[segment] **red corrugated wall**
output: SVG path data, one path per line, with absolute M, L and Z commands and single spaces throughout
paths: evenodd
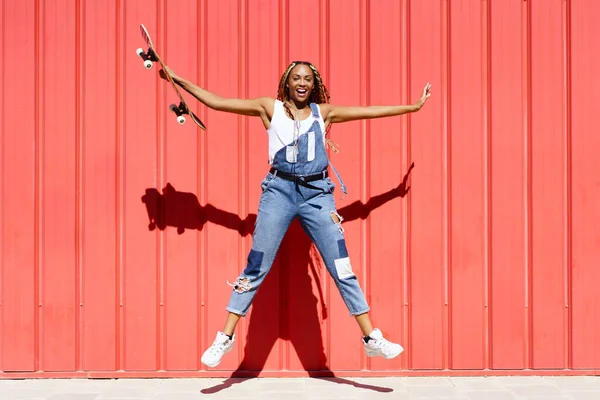
M 594 121 L 598 117 L 600 5 L 596 0 L 303 0 L 93 1 L 73 0 L 1 0 L 1 136 L 0 235 L 0 376 L 226 376 L 232 371 L 262 371 L 263 375 L 295 375 L 328 370 L 345 375 L 595 373 L 600 370 L 600 237 L 600 139 Z M 330 133 L 342 151 L 330 156 L 349 187 L 348 197 L 335 196 L 344 221 L 351 259 L 373 309 L 372 318 L 388 337 L 405 345 L 404 355 L 390 361 L 365 358 L 359 332 L 315 251 L 297 223 L 293 224 L 249 317 L 239 325 L 237 346 L 216 370 L 206 371 L 198 360 L 224 322 L 231 282 L 244 267 L 260 192 L 260 182 L 267 170 L 267 137 L 259 120 L 212 111 L 192 100 L 192 107 L 209 128 L 203 132 L 190 122 L 180 127 L 167 106 L 177 99 L 155 69 L 146 71 L 134 50 L 143 45 L 138 24 L 146 23 L 161 55 L 176 72 L 223 96 L 275 96 L 280 75 L 290 60 L 309 59 L 319 67 L 335 104 L 358 105 L 416 102 L 426 81 L 433 83 L 433 96 L 417 115 L 334 125 Z M 150 230 L 149 214 L 161 209 L 165 225 Z

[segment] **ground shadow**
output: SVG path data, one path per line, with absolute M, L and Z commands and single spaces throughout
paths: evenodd
M 328 317 L 327 305 L 323 295 L 323 276 L 326 272 L 319 255 L 298 222 L 294 220 L 285 236 L 270 272 L 265 279 L 254 300 L 249 320 L 244 357 L 237 369 L 221 384 L 201 390 L 205 394 L 216 393 L 248 378 L 257 378 L 264 368 L 272 349 L 280 338 L 289 341 L 295 349 L 303 368 L 310 376 L 356 387 L 381 392 L 392 392 L 391 388 L 360 384 L 348 379 L 338 378 L 328 367 L 323 343 L 319 310 L 323 321 Z M 142 200 L 146 205 L 150 221 L 149 229 L 164 229 L 168 226 L 175 227 L 181 235 L 186 229 L 201 229 L 208 220 L 236 231 L 245 236 L 252 233 L 257 214 L 252 214 L 243 220 L 237 215 L 218 209 L 211 205 L 201 206 L 194 194 L 178 192 L 168 183 L 162 195 L 155 189 L 148 189 Z M 367 218 L 370 212 L 389 201 L 406 195 L 410 189 L 407 184 L 412 164 L 399 185 L 389 191 L 371 198 L 365 203 L 357 201 L 338 210 L 346 222 Z M 314 295 L 311 274 L 317 288 L 318 298 Z M 278 325 L 267 325 L 263 321 L 279 321 Z

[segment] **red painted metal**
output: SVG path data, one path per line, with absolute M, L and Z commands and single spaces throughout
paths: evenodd
M 407 375 L 597 374 L 600 369 L 599 321 L 600 297 L 594 290 L 600 284 L 598 231 L 600 184 L 596 157 L 600 144 L 594 125 L 596 109 L 588 94 L 600 92 L 600 57 L 594 49 L 599 33 L 600 5 L 594 0 L 502 1 L 446 0 L 304 0 L 301 8 L 288 0 L 238 0 L 182 2 L 142 1 L 0 1 L 1 140 L 0 227 L 0 378 L 94 376 L 223 376 L 231 373 L 291 376 L 333 373 L 352 376 Z M 180 127 L 167 106 L 177 98 L 155 70 L 145 71 L 134 50 L 143 44 L 138 28 L 144 22 L 166 62 L 179 73 L 222 96 L 275 96 L 280 75 L 291 59 L 309 59 L 318 66 L 336 104 L 393 104 L 415 102 L 427 80 L 433 83 L 433 97 L 418 115 L 341 124 L 331 128 L 332 139 L 341 145 L 341 153 L 330 155 L 349 187 L 349 195 L 336 201 L 345 221 L 350 256 L 372 308 L 374 324 L 407 348 L 403 356 L 391 361 L 365 358 L 359 339 L 360 334 L 316 252 L 298 224 L 294 222 L 249 315 L 239 326 L 237 346 L 216 370 L 205 370 L 198 360 L 223 323 L 230 289 L 224 282 L 234 279 L 245 264 L 260 192 L 259 184 L 267 168 L 267 138 L 259 120 L 211 111 L 194 100 L 189 103 L 209 128 L 205 133 L 190 123 Z M 149 214 L 163 209 L 162 224 L 150 226 Z

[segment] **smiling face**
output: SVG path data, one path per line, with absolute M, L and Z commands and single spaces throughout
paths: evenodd
M 324 84 L 321 75 L 315 66 L 307 61 L 293 61 L 286 69 L 280 78 L 277 95 L 277 99 L 283 102 L 292 101 L 296 103 L 296 107 L 302 108 L 309 103 L 313 103 L 320 104 L 329 103 L 330 98 L 328 90 Z
M 309 66 L 304 64 L 297 64 L 290 72 L 288 77 L 286 86 L 288 90 L 290 100 L 294 101 L 296 103 L 307 103 L 314 87 L 315 78 L 313 72 Z

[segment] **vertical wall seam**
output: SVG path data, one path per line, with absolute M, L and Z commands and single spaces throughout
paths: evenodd
M 164 317 L 165 309 L 164 305 L 165 297 L 165 275 L 164 273 L 166 261 L 166 230 L 156 229 L 157 256 L 156 285 L 156 338 L 156 361 L 157 369 L 164 370 L 165 356 L 164 358 L 166 334 L 165 330 Z M 162 85 L 160 76 L 157 73 L 155 77 L 156 87 L 156 140 L 157 146 L 156 161 L 157 165 L 156 172 L 156 186 L 160 188 L 164 187 L 166 164 L 165 156 L 167 143 L 165 132 L 167 128 L 167 117 L 163 118 L 165 95 L 165 85 Z M 162 43 L 161 50 L 166 60 L 168 58 L 167 23 L 167 9 L 165 6 L 165 0 L 159 0 L 157 4 L 156 23 L 158 40 Z
M 75 227 L 76 235 L 76 283 L 77 287 L 75 291 L 76 295 L 75 303 L 76 307 L 75 342 L 76 353 L 75 366 L 76 370 L 82 370 L 83 348 L 82 342 L 84 329 L 83 318 L 84 307 L 83 300 L 83 279 L 84 275 L 83 260 L 83 196 L 82 189 L 84 184 L 83 179 L 83 159 L 82 155 L 83 149 L 83 100 L 82 93 L 83 81 L 82 44 L 84 40 L 82 28 L 83 5 L 81 0 L 76 0 L 75 5 L 76 10 L 75 15 L 75 57 L 76 61 L 75 72 L 76 79 L 75 124 L 76 133 L 75 137 L 76 145 L 76 186 L 75 194 L 76 207 L 75 205 L 76 219 Z
M 442 189 L 443 241 L 444 252 L 443 256 L 444 282 L 443 292 L 444 300 L 442 328 L 443 333 L 442 344 L 442 369 L 449 369 L 451 365 L 451 343 L 452 338 L 451 333 L 451 274 L 452 247 L 451 240 L 451 178 L 451 166 L 450 119 L 450 75 L 451 71 L 450 58 L 450 5 L 447 0 L 441 0 L 441 58 L 442 62 L 441 75 L 441 84 L 443 92 L 441 96 L 442 110 Z
M 116 92 L 115 99 L 116 129 L 115 142 L 117 151 L 116 180 L 117 184 L 115 201 L 116 205 L 116 269 L 115 290 L 118 298 L 115 304 L 116 332 L 116 357 L 115 362 L 117 370 L 125 370 L 125 338 L 124 292 L 125 270 L 124 259 L 125 247 L 124 242 L 125 216 L 124 204 L 125 164 L 124 128 L 126 115 L 125 109 L 124 62 L 123 50 L 125 14 L 125 10 L 121 0 L 116 0 L 116 10 L 115 61 Z
M 286 44 L 285 29 L 287 25 L 285 19 L 285 14 L 287 10 L 287 0 L 279 0 L 278 19 L 278 48 L 279 52 L 278 54 L 278 58 L 280 70 L 284 70 L 284 65 L 287 58 L 285 55 Z M 278 355 L 278 368 L 282 370 L 283 360 L 283 352 L 282 350 L 283 346 L 280 340 L 278 346 L 279 350 Z M 281 303 L 277 307 L 281 307 Z
M 288 51 L 289 49 L 288 15 L 289 5 L 289 0 L 280 0 L 279 19 L 279 45 L 280 55 L 279 59 L 280 65 L 280 70 L 285 70 L 289 57 Z
M 492 363 L 491 310 L 490 304 L 491 300 L 491 212 L 491 114 L 491 89 L 490 85 L 491 79 L 491 14 L 489 1 L 484 1 L 482 10 L 484 30 L 482 44 L 483 48 L 482 55 L 482 66 L 484 67 L 482 88 L 483 106 L 484 158 L 484 227 L 485 243 L 484 278 L 483 282 L 484 288 L 484 369 L 491 369 Z
M 563 112 L 565 143 L 564 147 L 565 151 L 564 157 L 565 161 L 565 196 L 566 194 L 564 215 L 565 239 L 565 258 L 564 262 L 565 270 L 564 283 L 565 309 L 564 322 L 566 322 L 564 333 L 564 366 L 568 369 L 573 369 L 572 358 L 572 265 L 573 260 L 572 255 L 572 155 L 572 128 L 571 123 L 572 113 L 571 92 L 572 88 L 571 83 L 571 1 L 563 1 L 563 75 Z
M 199 286 L 201 288 L 200 301 L 201 302 L 199 323 L 202 324 L 203 329 L 198 327 L 199 344 L 198 345 L 198 361 L 199 363 L 204 348 L 209 344 L 208 331 L 208 314 L 206 310 L 208 287 L 207 273 L 208 259 L 208 236 L 209 224 L 205 224 L 204 228 L 200 231 L 198 240 L 200 244 L 199 248 L 201 256 L 199 256 L 200 263 Z M 197 40 L 198 50 L 198 54 L 201 55 L 200 64 L 198 67 L 198 79 L 201 87 L 206 87 L 208 79 L 208 67 L 206 63 L 208 53 L 207 49 L 208 35 L 207 0 L 198 0 L 197 14 L 198 30 L 202 35 L 202 40 Z M 200 155 L 199 160 L 200 173 L 198 175 L 198 180 L 200 204 L 205 206 L 207 197 L 207 137 L 204 133 L 199 136 L 198 151 Z M 202 119 L 209 127 L 208 115 L 206 107 L 200 107 Z M 205 368 L 201 363 L 199 369 Z
M 244 140 L 244 162 L 243 166 L 245 170 L 243 176 L 243 185 L 242 187 L 243 201 L 242 215 L 243 217 L 242 227 L 245 231 L 245 226 L 249 213 L 249 184 L 250 180 L 249 175 L 250 167 L 249 163 L 250 159 L 249 153 L 250 117 L 247 116 L 243 118 Z M 249 19 L 249 0 L 244 0 L 244 49 L 244 63 L 243 65 L 245 73 L 243 76 L 244 79 L 243 92 L 244 99 L 249 97 L 249 84 L 250 78 L 249 73 L 250 69 L 249 64 L 249 38 L 250 34 Z M 251 235 L 239 236 L 245 245 L 242 249 L 241 259 L 242 261 L 241 265 L 245 267 L 246 260 L 251 244 Z
M 529 312 L 528 316 L 530 349 L 529 347 L 529 368 L 534 368 L 534 357 L 533 334 L 534 330 L 533 317 L 534 308 L 533 297 L 533 253 L 532 249 L 533 243 L 533 200 L 532 196 L 533 190 L 533 147 L 532 142 L 533 138 L 532 121 L 532 61 L 533 57 L 532 50 L 532 2 L 528 0 L 527 5 L 527 86 L 527 113 L 528 111 L 526 130 L 527 128 L 528 146 L 527 180 L 528 196 L 528 235 L 527 246 L 529 253 L 528 261 L 529 265 Z
M 410 283 L 411 245 L 410 235 L 411 229 L 411 193 L 410 190 L 406 197 L 403 208 L 403 248 L 404 252 L 403 267 L 403 306 L 403 329 L 402 336 L 403 342 L 408 351 L 407 357 L 403 358 L 402 363 L 403 369 L 410 370 L 412 367 L 412 344 L 410 327 L 411 317 L 410 297 L 411 287 Z M 410 63 L 409 59 L 410 53 L 410 0 L 402 0 L 401 23 L 402 28 L 401 35 L 402 73 L 403 80 L 401 94 L 403 104 L 408 104 L 410 96 Z M 411 117 L 409 115 L 401 121 L 404 134 L 404 158 L 406 161 L 404 167 L 405 174 L 408 171 L 411 160 L 410 139 Z
M 369 65 L 368 61 L 369 57 L 369 27 L 368 23 L 369 19 L 369 0 L 361 0 L 359 8 L 359 55 L 360 85 L 359 90 L 360 104 L 364 106 L 369 105 Z M 360 198 L 362 204 L 366 204 L 370 194 L 369 163 L 369 143 L 367 138 L 370 125 L 369 120 L 364 119 L 360 121 L 360 167 L 361 189 Z M 363 280 L 362 285 L 366 297 L 370 299 L 370 269 L 367 268 L 369 257 L 369 236 L 370 218 L 360 220 L 361 265 Z M 362 363 L 362 369 L 369 369 L 371 364 L 370 360 L 361 353 Z
M 290 0 L 280 0 L 279 21 L 279 34 L 280 42 L 279 40 L 280 58 L 280 70 L 285 71 L 289 60 L 289 18 Z M 287 342 L 279 340 L 279 368 L 282 369 L 287 360 L 288 347 Z M 285 274 L 285 270 L 282 268 L 282 274 Z M 282 324 L 280 320 L 278 324 Z
M 284 22 L 285 54 L 285 61 L 282 70 L 286 69 L 288 63 L 292 62 L 290 51 L 291 46 L 290 43 L 290 3 L 295 0 L 286 0 L 286 5 L 284 15 Z M 281 368 L 287 368 L 290 363 L 290 341 L 280 341 L 281 350 Z M 289 274 L 287 269 L 281 268 L 280 281 L 289 282 Z M 284 297 L 282 303 L 289 306 L 289 299 L 288 292 L 286 291 L 282 293 Z M 289 333 L 289 325 L 284 327 L 284 332 Z M 283 321 L 280 318 L 279 325 L 281 326 Z M 281 297 L 282 292 L 278 291 Z
M 40 59 L 43 54 L 42 46 L 40 46 L 40 42 L 43 38 L 43 18 L 42 16 L 43 0 L 36 0 L 35 7 L 35 35 L 34 40 L 35 78 L 35 97 L 34 95 L 36 120 L 35 131 L 36 154 L 35 199 L 35 247 L 36 251 L 35 260 L 35 277 L 36 299 L 35 304 L 36 308 L 35 319 L 35 370 L 39 371 L 43 370 L 43 347 L 42 343 L 43 337 L 43 325 L 42 312 L 43 290 L 42 286 L 43 278 L 43 183 L 43 157 L 44 145 L 41 130 L 44 120 L 44 110 L 42 106 L 44 93 L 43 86 L 44 77 Z
M 242 206 L 242 193 L 243 189 L 241 188 L 243 177 L 243 161 L 244 133 L 242 129 L 242 115 L 235 115 L 234 117 L 237 123 L 237 133 L 236 137 L 237 141 L 235 149 L 237 151 L 236 164 L 236 170 L 238 183 L 237 200 L 237 214 L 243 220 L 241 212 Z M 237 65 L 236 76 L 237 80 L 236 97 L 240 99 L 242 90 L 242 76 L 243 36 L 243 0 L 236 0 L 237 24 L 237 36 L 235 37 L 237 41 L 237 62 L 233 65 Z M 236 236 L 237 242 L 237 264 L 238 274 L 241 267 L 240 263 L 243 244 L 242 245 L 243 235 Z M 243 360 L 243 345 L 244 339 L 242 339 L 236 350 L 238 360 Z M 237 323 L 238 337 L 243 338 L 243 323 Z
M 208 286 L 206 276 L 207 264 L 207 234 L 208 224 L 205 224 L 198 234 L 197 239 L 198 244 L 197 257 L 200 269 L 198 276 L 198 301 L 199 305 L 198 309 L 197 334 L 197 369 L 204 369 L 204 367 L 200 362 L 204 347 L 207 342 L 207 315 L 205 305 L 207 301 L 207 290 Z M 200 55 L 200 61 L 197 57 L 197 79 L 201 87 L 206 87 L 207 76 L 206 57 L 207 53 L 206 48 L 207 37 L 206 10 L 207 6 L 205 0 L 197 0 L 197 30 L 201 35 L 202 39 L 197 41 L 197 54 Z M 206 135 L 202 134 L 198 136 L 197 150 L 198 160 L 197 188 L 200 205 L 203 206 L 206 204 L 206 176 L 207 166 Z M 205 106 L 198 109 L 201 120 L 208 124 Z
M 330 33 L 329 0 L 320 0 L 319 19 L 319 37 L 320 49 L 319 60 L 321 64 L 321 69 L 325 74 L 321 77 L 328 83 L 330 76 L 330 61 L 329 57 L 330 41 Z M 323 334 L 326 339 L 326 343 L 324 347 L 324 351 L 329 364 L 331 357 L 331 318 L 327 318 L 327 320 L 322 322 L 322 326 L 325 331 Z M 327 289 L 331 283 L 331 278 L 329 274 L 325 272 L 326 268 L 322 268 L 323 272 L 320 285 L 321 284 L 323 292 L 323 307 L 327 308 L 330 303 L 331 305 L 329 296 L 331 291 Z M 327 149 L 328 154 L 331 154 L 330 149 Z
M 240 182 L 240 187 L 238 195 L 238 208 L 241 222 L 239 228 L 243 228 L 247 214 L 248 207 L 247 203 L 248 199 L 247 191 L 248 173 L 248 121 L 249 117 L 238 115 L 237 117 L 239 134 L 240 141 L 238 143 L 238 182 Z M 239 40 L 238 45 L 238 98 L 247 98 L 248 88 L 248 61 L 247 57 L 248 37 L 248 11 L 247 0 L 238 0 L 238 36 Z M 242 234 L 238 236 L 238 269 L 243 267 L 245 260 L 247 238 Z M 239 336 L 245 344 L 246 336 L 244 333 L 245 324 L 239 324 L 240 331 Z M 239 360 L 243 360 L 244 356 L 244 346 L 240 345 L 238 348 L 238 354 Z
M 524 349 L 525 355 L 524 368 L 532 368 L 533 364 L 533 335 L 532 316 L 533 302 L 532 298 L 533 292 L 532 277 L 533 255 L 531 250 L 532 238 L 532 181 L 531 177 L 532 169 L 532 149 L 531 126 L 531 2 L 524 1 L 522 4 L 523 19 L 522 26 L 522 45 L 523 57 L 522 62 L 523 68 L 521 81 L 524 82 L 523 93 L 523 118 L 524 154 L 525 159 L 524 168 L 525 177 L 524 181 L 525 231 L 525 264 L 526 274 L 525 281 L 526 285 L 525 290 L 525 302 L 526 304 Z

